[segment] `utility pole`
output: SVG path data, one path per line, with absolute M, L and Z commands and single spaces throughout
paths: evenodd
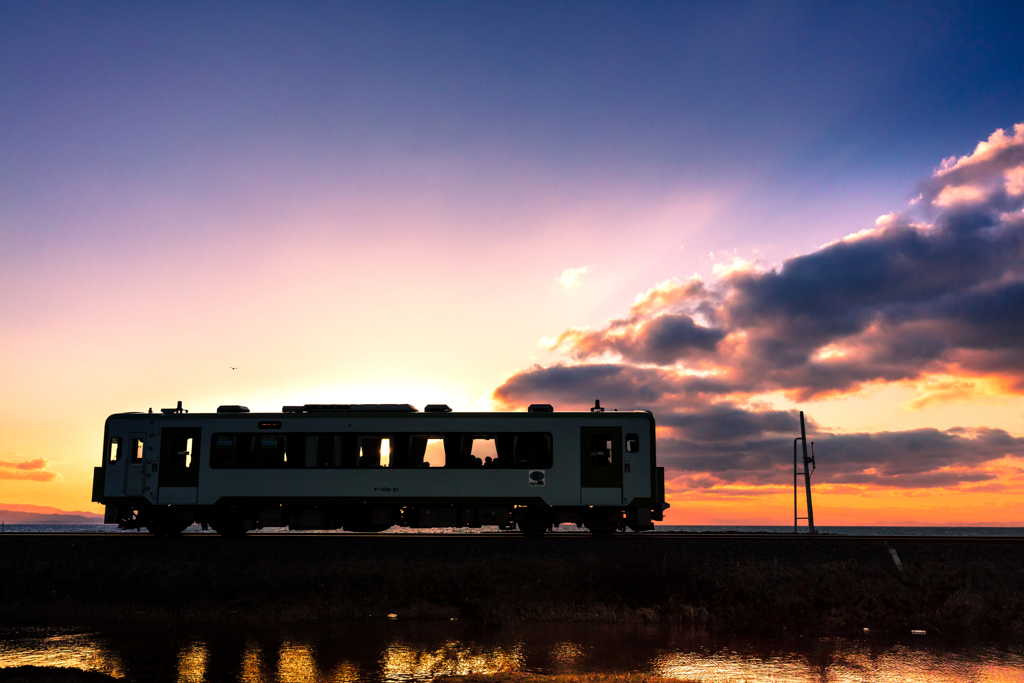
M 809 533 L 815 534 L 810 476 L 816 466 L 813 451 L 813 443 L 810 457 L 809 455 L 806 434 L 804 413 L 800 410 L 800 424 L 801 436 L 794 439 L 794 533 L 798 532 L 798 520 L 805 518 L 808 522 Z M 798 487 L 800 474 L 804 474 L 807 508 L 807 517 L 798 517 Z M 802 470 L 798 468 L 798 456 L 797 445 L 798 441 L 802 442 Z

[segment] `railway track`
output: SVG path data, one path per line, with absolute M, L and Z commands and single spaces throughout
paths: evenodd
M 596 540 L 631 543 L 686 541 L 775 541 L 787 543 L 871 542 L 926 543 L 1024 544 L 1024 536 L 874 535 L 810 534 L 742 533 L 690 533 L 680 532 L 622 533 L 597 539 L 589 532 L 553 532 L 544 535 L 542 539 L 530 538 L 515 532 L 448 533 L 371 533 L 329 532 L 325 533 L 293 532 L 260 532 L 248 534 L 245 538 L 257 540 L 262 538 L 279 539 L 285 538 L 298 539 L 382 539 L 414 539 L 419 541 L 435 539 L 517 539 L 532 543 L 552 541 L 561 542 L 570 539 L 592 542 Z M 106 538 L 113 539 L 141 539 L 154 538 L 153 534 L 142 531 L 119 532 L 7 532 L 0 534 L 0 543 L 4 537 L 62 539 Z M 182 533 L 180 539 L 221 539 L 217 533 Z

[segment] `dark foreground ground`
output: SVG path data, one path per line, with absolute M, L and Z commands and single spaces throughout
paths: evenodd
M 677 680 L 639 674 L 608 674 L 604 673 L 571 675 L 548 675 L 525 673 L 501 673 L 497 674 L 473 674 L 458 676 L 442 676 L 434 679 L 435 683 L 685 683 Z M 103 673 L 78 669 L 28 666 L 0 670 L 0 683 L 112 683 L 121 680 Z
M 943 541 L 862 539 L 669 536 L 620 535 L 606 540 L 573 533 L 530 540 L 517 535 L 445 537 L 427 536 L 259 536 L 233 540 L 207 534 L 165 539 L 124 534 L 85 536 L 3 534 L 0 543 L 0 625 L 24 625 L 204 622 L 263 625 L 398 614 L 404 619 L 472 619 L 485 625 L 532 621 L 662 622 L 731 632 L 790 632 L 827 634 L 924 629 L 932 633 L 1000 636 L 1024 634 L 1024 542 L 1019 540 Z M 888 549 L 896 549 L 904 570 L 899 572 Z

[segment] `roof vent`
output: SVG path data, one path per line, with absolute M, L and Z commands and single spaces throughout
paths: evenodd
M 553 408 L 551 404 L 531 404 L 528 408 L 528 412 L 553 412 Z
M 449 413 L 453 411 L 448 405 L 444 404 L 430 404 L 425 406 L 425 412 L 432 413 L 436 412 L 439 413 Z
M 338 412 L 418 412 L 416 408 L 409 404 L 306 404 L 302 406 L 282 406 L 282 412 L 289 413 Z
M 165 408 L 161 409 L 161 414 L 178 414 L 187 413 L 188 411 L 183 409 L 182 405 L 182 401 L 177 401 L 177 408 Z
M 248 408 L 244 406 L 236 405 L 222 405 L 217 408 L 217 414 L 230 413 L 248 413 L 250 412 Z

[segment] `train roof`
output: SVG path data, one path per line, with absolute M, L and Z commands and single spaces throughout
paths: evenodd
M 254 416 L 297 415 L 303 414 L 314 415 L 351 414 L 393 416 L 414 414 L 435 417 L 443 415 L 460 416 L 523 416 L 523 411 L 453 411 L 449 406 L 442 404 L 428 404 L 422 412 L 410 404 L 305 404 L 301 406 L 282 406 L 281 412 L 265 412 L 253 413 L 247 407 L 239 405 L 223 405 L 218 407 L 215 413 L 190 413 L 182 408 L 180 400 L 176 408 L 165 408 L 156 413 L 150 409 L 150 413 L 136 412 L 115 413 L 112 417 L 163 415 L 218 416 L 235 416 L 250 415 Z M 600 415 L 605 413 L 605 408 L 601 407 L 599 402 L 595 402 L 595 407 L 587 411 L 557 411 L 558 415 Z M 528 407 L 527 414 L 556 414 L 551 404 L 533 404 Z M 653 415 L 649 410 L 627 410 L 609 409 L 608 412 L 613 413 Z

